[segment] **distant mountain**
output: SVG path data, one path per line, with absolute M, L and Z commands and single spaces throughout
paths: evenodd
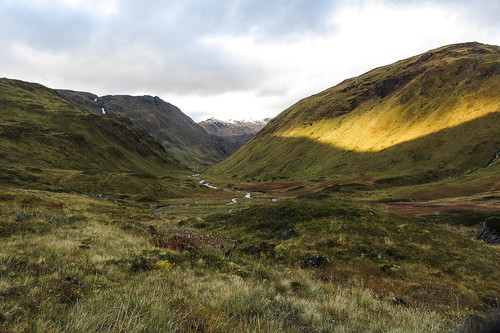
M 147 132 L 161 144 L 170 155 L 192 169 L 199 170 L 219 162 L 228 155 L 220 143 L 216 141 L 199 125 L 175 106 L 162 100 L 158 97 L 146 96 L 128 96 L 124 95 L 99 97 L 90 93 L 65 90 L 58 90 L 63 96 L 92 112 L 101 116 L 128 118 L 133 124 Z
M 146 187 L 153 184 L 156 192 L 161 192 L 163 187 L 161 178 L 175 177 L 186 174 L 190 171 L 173 158 L 168 156 L 162 146 L 144 131 L 137 128 L 128 120 L 110 117 L 104 117 L 90 113 L 85 109 L 66 99 L 56 91 L 38 84 L 2 78 L 0 84 L 0 182 L 32 187 L 71 191 L 109 191 L 117 193 L 129 193 L 135 191 L 134 187 L 139 183 Z M 165 189 L 165 193 L 174 196 L 175 189 Z
M 327 176 L 349 178 L 364 176 L 373 177 L 391 177 L 405 175 L 424 175 L 445 176 L 487 166 L 500 150 L 500 47 L 475 43 L 466 43 L 442 47 L 368 72 L 360 76 L 346 80 L 331 88 L 298 102 L 270 121 L 256 137 L 236 153 L 214 167 L 208 172 L 229 177 L 266 180 L 276 178 L 303 178 L 317 176 Z
M 233 121 L 223 121 L 212 118 L 198 123 L 199 125 L 203 127 L 208 134 L 216 141 L 220 143 L 228 155 L 232 154 L 249 141 L 266 125 L 270 118 L 252 121 L 239 120 Z

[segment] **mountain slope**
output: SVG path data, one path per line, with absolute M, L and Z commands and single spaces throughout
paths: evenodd
M 146 96 L 128 96 L 124 95 L 99 97 L 89 93 L 64 90 L 58 90 L 62 95 L 94 113 L 114 117 L 122 117 L 130 119 L 136 126 L 146 131 L 162 145 L 169 154 L 190 168 L 199 169 L 215 164 L 227 156 L 223 148 L 208 135 L 204 129 L 183 113 L 175 106 L 162 100 L 158 97 Z
M 97 191 L 105 189 L 111 190 L 128 184 L 117 184 L 127 178 L 131 187 L 133 181 L 125 175 L 135 175 L 152 180 L 156 177 L 175 176 L 190 172 L 177 161 L 167 155 L 164 150 L 153 138 L 124 119 L 97 116 L 64 98 L 56 91 L 38 84 L 2 78 L 0 82 L 0 160 L 1 177 L 0 181 L 18 185 L 57 189 L 90 191 L 91 187 Z M 112 173 L 119 175 L 113 182 L 105 178 Z M 116 183 L 98 187 L 100 183 Z
M 387 66 L 377 68 L 358 77 L 346 80 L 336 86 L 300 101 L 277 116 L 251 141 L 236 153 L 209 171 L 213 173 L 242 178 L 269 179 L 275 177 L 287 177 L 296 178 L 324 175 L 343 177 L 405 175 L 423 173 L 433 170 L 441 174 L 452 174 L 478 167 L 485 167 L 500 149 L 500 47 L 473 43 L 446 46 Z
M 199 123 L 212 138 L 222 146 L 229 156 L 235 152 L 254 137 L 267 123 L 269 119 L 253 121 L 224 121 L 211 118 Z

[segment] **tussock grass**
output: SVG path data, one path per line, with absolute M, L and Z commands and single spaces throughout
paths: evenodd
M 401 245 L 408 239 L 395 232 L 396 228 L 414 231 L 412 243 L 433 245 L 434 240 L 430 233 L 416 234 L 417 227 L 411 227 L 412 221 L 387 215 L 375 217 L 368 211 L 344 204 L 309 202 L 282 202 L 277 205 L 250 208 L 231 215 L 214 215 L 204 219 L 205 230 L 193 228 L 189 223 L 200 224 L 200 218 L 189 220 L 180 227 L 142 207 L 128 206 L 126 210 L 114 203 L 76 194 L 52 193 L 30 190 L 10 189 L 3 192 L 0 210 L 1 221 L 12 220 L 18 211 L 37 210 L 37 219 L 48 221 L 80 216 L 71 223 L 58 223 L 45 230 L 41 221 L 26 229 L 19 229 L 3 236 L 0 249 L 0 331 L 9 332 L 41 331 L 48 332 L 350 332 L 441 332 L 461 324 L 470 312 L 459 302 L 450 307 L 438 306 L 420 296 L 404 297 L 405 303 L 397 304 L 390 298 L 403 295 L 412 288 L 428 293 L 440 291 L 427 273 L 439 271 L 439 267 L 406 258 L 408 248 Z M 476 276 L 475 282 L 470 282 L 472 275 L 463 266 L 455 266 L 450 280 L 444 272 L 443 291 L 454 285 L 454 297 L 473 298 L 484 288 L 496 289 L 494 269 Z M 279 243 L 284 247 L 280 257 L 272 253 L 255 257 L 239 251 L 244 246 L 258 240 Z M 325 268 L 301 269 L 299 259 L 311 252 L 328 255 L 330 262 Z M 154 238 L 183 239 L 192 238 L 191 246 L 172 249 L 158 247 Z M 405 280 L 392 276 L 385 276 L 378 268 L 385 263 L 404 267 L 407 273 Z M 292 226 L 298 234 L 287 240 L 280 239 L 280 230 Z M 392 251 L 392 257 L 378 259 L 378 253 L 389 256 L 387 250 L 396 248 L 404 255 L 398 260 Z M 376 252 L 360 258 L 360 244 Z M 491 249 L 478 243 L 483 255 L 489 256 Z M 351 228 L 339 233 L 338 227 L 348 221 Z M 419 229 L 435 231 L 435 226 L 427 224 Z M 64 208 L 52 209 L 54 203 L 64 202 Z M 282 207 L 280 215 L 272 217 L 276 207 Z M 255 231 L 254 224 L 263 224 L 260 231 Z M 481 262 L 473 270 L 480 271 L 484 268 Z M 235 249 L 230 240 L 240 240 Z M 466 255 L 453 254 L 460 261 Z M 226 232 L 218 233 L 218 228 L 225 228 Z M 374 237 L 362 237 L 362 232 Z M 496 291 L 489 297 L 495 300 Z M 224 255 L 232 249 L 231 256 Z

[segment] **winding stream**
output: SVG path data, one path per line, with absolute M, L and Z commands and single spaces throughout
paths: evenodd
M 206 182 L 204 178 L 201 177 L 199 173 L 192 175 L 189 177 L 195 178 L 198 182 L 200 184 L 204 186 L 208 187 L 212 189 L 219 189 L 218 187 L 214 186 L 209 183 Z M 251 193 L 238 191 L 234 191 L 241 194 L 245 194 L 244 198 L 249 199 L 253 199 Z M 243 197 L 239 197 L 235 198 L 232 198 L 230 202 L 227 204 L 236 204 L 238 199 L 240 199 Z M 235 192 L 228 189 L 224 189 L 224 191 L 233 192 Z
M 251 193 L 247 192 L 231 190 L 227 189 L 223 189 L 224 191 L 231 192 L 235 192 L 240 194 L 244 196 L 242 196 L 233 198 L 227 203 L 228 205 L 237 204 L 239 199 L 254 199 L 254 198 Z M 214 186 L 209 183 L 206 182 L 204 178 L 201 177 L 199 173 L 189 176 L 195 179 L 196 179 L 198 183 L 204 186 L 208 187 L 212 189 L 219 189 L 218 187 Z M 279 201 L 279 199 L 277 198 L 270 198 L 270 201 L 274 203 Z M 229 209 L 229 213 L 233 211 L 233 209 Z

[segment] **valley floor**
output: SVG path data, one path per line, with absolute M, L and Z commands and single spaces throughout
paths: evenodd
M 332 180 L 313 180 L 284 183 L 233 183 L 212 179 L 211 189 L 202 181 L 187 177 L 198 185 L 198 190 L 185 198 L 137 201 L 104 195 L 100 196 L 26 189 L 5 185 L 0 191 L 0 331 L 7 332 L 370 332 L 465 332 L 483 329 L 498 311 L 500 291 L 499 247 L 474 239 L 476 226 L 488 216 L 500 216 L 499 192 L 476 193 L 466 197 L 436 198 L 431 202 L 405 200 L 401 193 L 432 192 L 438 184 L 409 189 L 402 187 L 371 190 Z

